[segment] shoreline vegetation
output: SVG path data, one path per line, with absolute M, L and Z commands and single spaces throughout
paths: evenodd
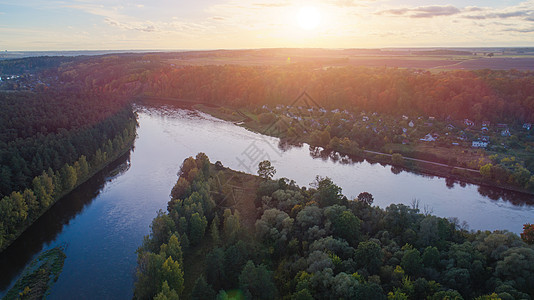
M 509 184 L 504 184 L 489 180 L 482 175 L 479 169 L 473 169 L 456 166 L 414 158 L 397 153 L 386 153 L 362 149 L 357 147 L 353 147 L 346 150 L 323 149 L 337 152 L 342 155 L 347 155 L 357 158 L 366 159 L 374 162 L 383 163 L 411 171 L 444 177 L 449 179 L 461 181 L 468 183 L 504 189 L 527 194 L 534 195 L 534 190 L 522 188 Z M 208 106 L 201 103 L 193 104 L 193 108 L 208 114 L 216 118 L 232 122 L 253 132 L 280 138 L 282 142 L 287 136 L 287 131 L 274 133 L 272 128 L 276 126 L 276 121 L 267 124 L 263 124 L 258 120 L 260 115 L 243 108 L 237 108 L 218 106 Z M 313 147 L 322 147 L 326 145 L 313 145 L 311 141 L 300 135 L 291 142 L 306 143 Z M 164 99 L 173 101 L 169 97 Z M 182 102 L 185 100 L 177 100 L 176 101 Z
M 0 253 L 7 248 L 30 226 L 53 206 L 53 205 L 114 161 L 132 149 L 136 136 L 137 121 L 134 117 L 127 121 L 122 132 L 118 133 L 111 139 L 109 139 L 92 155 L 90 160 L 84 155 L 80 156 L 73 165 L 66 164 L 60 170 L 52 171 L 51 169 L 34 178 L 32 182 L 32 187 L 28 188 L 23 191 L 14 191 L 8 196 L 4 197 L 3 201 L 8 198 L 17 204 L 20 209 L 18 213 L 6 217 L 4 221 L 11 221 L 18 225 L 8 227 L 4 225 L 4 231 L 0 233 Z
M 51 289 L 53 284 L 57 281 L 62 271 L 66 256 L 64 252 L 66 246 L 64 245 L 44 251 L 24 269 L 20 277 L 13 286 L 6 294 L 3 299 L 45 299 Z
M 227 169 L 221 162 L 211 163 L 205 154 L 199 153 L 195 158 L 189 157 L 182 163 L 166 212 L 160 211 L 150 226 L 150 235 L 146 236 L 138 251 L 138 264 L 134 295 L 135 299 L 353 299 L 528 299 L 533 295 L 534 249 L 516 234 L 505 231 L 485 231 L 469 232 L 453 220 L 421 213 L 418 208 L 395 203 L 384 209 L 372 206 L 374 196 L 363 191 L 354 201 L 347 199 L 330 179 L 317 176 L 316 182 L 309 187 L 300 187 L 288 178 L 272 179 L 276 172 L 267 160 L 259 164 L 258 176 Z

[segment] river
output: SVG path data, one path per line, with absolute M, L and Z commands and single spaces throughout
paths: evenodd
M 387 165 L 373 164 L 366 161 L 356 162 L 315 151 L 306 145 L 280 149 L 278 139 L 257 134 L 228 122 L 219 120 L 203 113 L 167 102 L 154 104 L 146 103 L 137 105 L 139 129 L 133 150 L 59 201 L 0 256 L 0 296 L 4 295 L 14 283 L 26 265 L 43 251 L 59 245 L 67 245 L 64 269 L 47 299 L 132 299 L 136 265 L 136 250 L 149 230 L 149 225 L 159 209 L 165 210 L 170 191 L 177 179 L 177 172 L 183 160 L 204 151 L 212 162 L 219 161 L 230 168 L 255 173 L 259 160 L 270 159 L 277 171 L 275 176 L 293 179 L 300 185 L 308 186 L 314 180 L 316 175 L 327 176 L 340 186 L 347 197 L 353 198 L 365 190 L 374 196 L 374 205 L 384 208 L 393 203 L 411 204 L 414 199 L 419 199 L 419 208 L 443 217 L 454 217 L 467 222 L 470 229 L 494 230 L 503 229 L 519 233 L 524 223 L 534 222 L 534 199 L 527 195 L 474 185 L 452 182 L 443 178 L 402 171 Z

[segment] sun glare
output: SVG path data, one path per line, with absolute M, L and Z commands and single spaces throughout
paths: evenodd
M 302 29 L 309 30 L 310 30 L 314 29 L 318 27 L 321 21 L 321 15 L 317 8 L 309 6 L 305 7 L 301 7 L 299 11 L 297 16 L 299 25 Z

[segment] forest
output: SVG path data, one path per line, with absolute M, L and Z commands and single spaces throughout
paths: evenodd
M 150 233 L 138 250 L 138 265 L 134 296 L 137 299 L 228 299 L 234 297 L 249 299 L 531 299 L 534 294 L 534 269 L 533 226 L 527 224 L 521 237 L 506 231 L 486 231 L 468 232 L 456 220 L 437 217 L 420 211 L 417 205 L 409 206 L 393 204 L 384 209 L 372 205 L 374 196 L 364 191 L 355 199 L 347 199 L 340 188 L 328 178 L 318 177 L 310 187 L 300 187 L 287 178 L 272 179 L 276 171 L 267 160 L 259 164 L 258 177 L 226 169 L 220 161 L 212 165 L 205 154 L 199 153 L 195 158 L 189 157 L 183 163 L 178 173 L 179 178 L 172 190 L 167 212 L 160 211 L 152 223 Z M 240 188 L 245 191 L 252 209 L 243 209 L 247 205 L 236 191 Z
M 74 188 L 85 181 L 106 165 L 131 148 L 136 135 L 137 120 L 131 105 L 132 95 L 122 91 L 103 91 L 97 88 L 90 89 L 85 87 L 86 77 L 73 77 L 54 81 L 54 77 L 61 67 L 43 70 L 39 68 L 60 65 L 64 68 L 69 68 L 68 62 L 73 59 L 29 58 L 12 63 L 2 62 L 1 65 L 21 69 L 25 72 L 29 69 L 34 71 L 33 76 L 44 79 L 47 87 L 36 92 L 31 90 L 0 91 L 0 251 L 4 249 L 27 227 L 59 199 Z M 22 73 L 26 79 L 32 77 Z M 74 64 L 77 68 L 81 68 L 79 64 Z
M 146 84 L 143 89 L 146 94 L 195 100 L 208 103 L 240 107 L 283 104 L 290 105 L 303 90 L 307 91 L 320 106 L 330 109 L 376 112 L 392 115 L 431 116 L 444 120 L 448 118 L 455 120 L 469 119 L 479 122 L 486 120 L 496 123 L 505 123 L 518 124 L 522 122 L 534 122 L 534 74 L 530 72 L 489 70 L 469 71 L 461 70 L 435 73 L 425 70 L 386 68 L 336 67 L 330 68 L 312 64 L 292 64 L 285 66 L 265 66 L 249 67 L 232 65 L 220 66 L 196 66 L 162 67 L 151 72 L 146 77 Z

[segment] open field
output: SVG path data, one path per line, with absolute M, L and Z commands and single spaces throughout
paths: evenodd
M 258 50 L 237 50 L 203 51 L 172 53 L 163 54 L 164 61 L 174 66 L 193 65 L 224 65 L 231 64 L 252 66 L 271 65 L 281 66 L 298 63 L 312 63 L 322 67 L 358 66 L 371 67 L 388 67 L 426 69 L 451 70 L 461 69 L 466 70 L 488 69 L 505 70 L 511 69 L 522 70 L 534 70 L 534 55 L 519 53 L 507 53 L 490 57 L 479 54 L 475 55 L 465 51 L 452 51 L 444 52 L 418 51 L 344 50 L 310 49 L 262 49 Z

